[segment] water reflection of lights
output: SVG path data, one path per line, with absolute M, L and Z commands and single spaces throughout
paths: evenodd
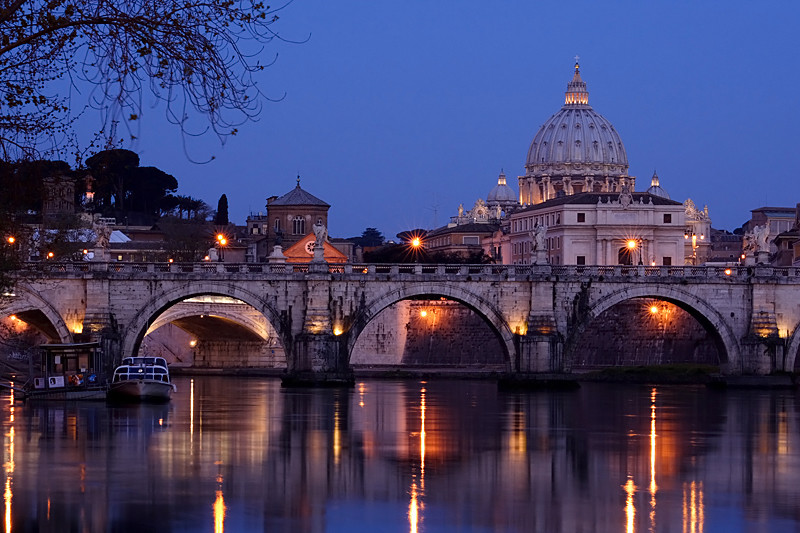
M 5 512 L 4 514 L 5 528 L 4 532 L 9 533 L 12 531 L 11 511 L 12 507 L 12 482 L 15 465 L 15 429 L 13 425 L 14 421 L 14 397 L 13 392 L 9 396 L 10 405 L 9 412 L 9 419 L 11 426 L 7 435 L 8 441 L 8 451 L 7 460 L 4 465 L 6 475 L 4 491 L 4 500 Z
M 334 417 L 333 440 L 334 463 L 337 465 L 340 463 L 341 453 L 341 413 L 340 415 L 341 407 L 340 401 L 337 398 L 334 408 Z
M 651 392 L 651 415 L 650 438 L 650 483 L 649 487 L 650 497 L 650 531 L 655 531 L 656 494 L 658 489 L 655 478 L 656 466 L 656 401 L 657 391 L 654 387 Z
M 366 385 L 362 382 L 360 382 L 358 386 L 359 398 L 359 407 L 364 407 L 365 405 L 364 400 L 366 389 Z
M 425 492 L 425 463 L 426 439 L 425 420 L 426 406 L 425 399 L 426 389 L 422 388 L 420 394 L 420 459 L 419 484 L 417 484 L 416 475 L 412 475 L 412 483 L 410 492 L 411 498 L 408 515 L 409 515 L 410 533 L 418 533 L 419 529 L 419 525 L 422 520 L 421 516 L 421 512 L 424 508 L 424 504 L 422 500 Z
M 704 530 L 704 494 L 702 482 L 693 482 L 683 484 L 683 511 L 682 515 L 683 521 L 683 533 L 702 533 Z
M 626 513 L 626 533 L 634 533 L 635 529 L 635 516 L 634 495 L 637 488 L 631 477 L 628 477 L 627 481 L 623 488 L 627 494 L 625 511 Z
M 216 491 L 216 498 L 213 504 L 214 522 L 214 533 L 223 533 L 224 529 L 224 522 L 226 510 L 222 488 L 223 479 L 220 474 L 217 478 L 218 489 Z
M 194 379 L 190 379 L 190 423 L 189 425 L 190 429 L 190 444 L 193 444 L 194 430 Z M 194 448 L 192 445 L 192 451 Z

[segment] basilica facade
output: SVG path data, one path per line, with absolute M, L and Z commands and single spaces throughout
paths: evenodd
M 671 199 L 654 172 L 649 188 L 642 192 L 635 191 L 636 178 L 630 175 L 627 154 L 620 135 L 610 121 L 595 111 L 589 103 L 589 93 L 576 62 L 572 80 L 568 83 L 563 106 L 542 125 L 534 136 L 528 151 L 524 174 L 518 177 L 519 193 L 517 206 L 504 206 L 507 217 L 501 231 L 483 242 L 487 250 L 501 250 L 502 262 L 508 264 L 527 264 L 616 265 L 620 264 L 665 265 L 703 264 L 710 248 L 711 222 L 707 208 L 698 209 L 690 199 L 683 203 Z

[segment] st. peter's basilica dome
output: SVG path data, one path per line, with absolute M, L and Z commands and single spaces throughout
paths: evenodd
M 586 83 L 580 77 L 579 66 L 576 62 L 573 80 L 568 83 L 564 106 L 544 123 L 535 135 L 528 153 L 525 176 L 519 178 L 521 203 L 534 204 L 553 198 L 561 191 L 565 194 L 573 194 L 581 192 L 618 192 L 626 182 L 633 190 L 634 178 L 628 176 L 628 161 L 622 140 L 612 124 L 589 105 Z

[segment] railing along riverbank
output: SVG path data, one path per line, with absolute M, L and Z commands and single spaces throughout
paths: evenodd
M 22 276 L 73 277 L 103 274 L 111 276 L 120 275 L 189 275 L 204 277 L 229 276 L 302 277 L 310 272 L 368 279 L 405 278 L 409 277 L 436 278 L 470 281 L 537 279 L 582 280 L 645 280 L 650 282 L 683 280 L 701 282 L 732 280 L 741 281 L 752 278 L 776 281 L 785 280 L 800 281 L 800 267 L 774 267 L 766 265 L 744 266 L 630 266 L 626 265 L 604 266 L 560 265 L 388 264 L 369 264 L 353 263 L 337 264 L 287 263 L 282 264 L 206 262 L 189 263 L 137 262 L 43 262 L 26 262 L 18 274 Z

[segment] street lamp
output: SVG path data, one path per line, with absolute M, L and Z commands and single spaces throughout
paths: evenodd
M 219 251 L 219 261 L 224 261 L 224 248 L 227 244 L 227 239 L 224 234 L 220 233 L 216 235 L 216 239 Z
M 696 266 L 697 262 L 697 248 L 699 247 L 698 240 L 698 235 L 690 228 L 684 233 L 685 240 L 691 239 L 692 253 L 692 264 Z M 699 240 L 704 240 L 704 235 L 702 232 L 699 236 Z
M 642 265 L 643 263 L 641 246 L 642 244 L 642 239 L 628 239 L 626 243 L 627 248 L 631 258 L 631 264 L 637 264 L 635 252 L 636 253 L 637 249 L 639 253 L 638 261 L 638 265 Z

